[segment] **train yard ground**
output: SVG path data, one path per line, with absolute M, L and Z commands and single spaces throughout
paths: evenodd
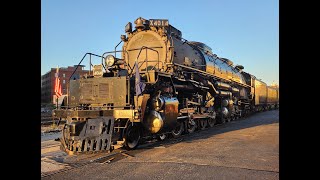
M 133 151 L 117 150 L 108 155 L 104 153 L 82 155 L 76 156 L 68 156 L 59 149 L 59 142 L 54 140 L 60 133 L 53 133 L 43 136 L 41 144 L 41 175 L 42 179 L 279 179 L 279 110 L 271 110 L 273 111 L 260 112 L 245 118 L 220 125 L 190 134 L 184 135 L 180 138 L 174 139 L 169 139 L 162 142 L 150 142 Z

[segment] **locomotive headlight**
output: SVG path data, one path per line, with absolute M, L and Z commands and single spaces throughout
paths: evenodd
M 107 67 L 109 67 L 113 65 L 114 65 L 115 61 L 115 57 L 112 55 L 108 55 L 105 59 L 105 63 Z

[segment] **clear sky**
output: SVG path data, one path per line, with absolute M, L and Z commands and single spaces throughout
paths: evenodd
M 224 57 L 232 60 L 236 64 L 240 64 L 245 67 L 245 71 L 254 75 L 268 84 L 274 82 L 278 84 L 279 80 L 279 0 L 160 0 L 123 0 L 119 1 L 111 0 L 41 0 L 41 73 L 42 75 L 49 71 L 51 67 L 65 67 L 78 64 L 78 63 L 86 52 L 101 54 L 107 51 L 112 51 L 116 45 L 120 42 L 120 35 L 125 34 L 124 27 L 128 22 L 132 22 L 140 16 L 146 19 L 168 19 L 170 24 L 182 31 L 182 37 L 190 41 L 199 41 L 204 43 L 211 47 L 214 53 L 220 57 Z

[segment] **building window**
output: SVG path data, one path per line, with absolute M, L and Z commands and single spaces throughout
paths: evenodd
M 65 84 L 65 80 L 63 80 L 63 84 Z
M 63 74 L 64 79 L 65 78 L 65 74 Z

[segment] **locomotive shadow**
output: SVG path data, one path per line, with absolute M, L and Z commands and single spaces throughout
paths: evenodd
M 219 134 L 227 133 L 228 132 L 240 130 L 254 127 L 264 125 L 279 123 L 279 110 L 272 110 L 272 111 L 256 113 L 248 117 L 243 118 L 223 124 L 217 125 L 211 128 L 207 128 L 203 130 L 194 132 L 194 133 L 185 135 L 184 138 L 183 142 L 190 143 L 191 143 L 197 140 L 201 140 L 215 136 Z

